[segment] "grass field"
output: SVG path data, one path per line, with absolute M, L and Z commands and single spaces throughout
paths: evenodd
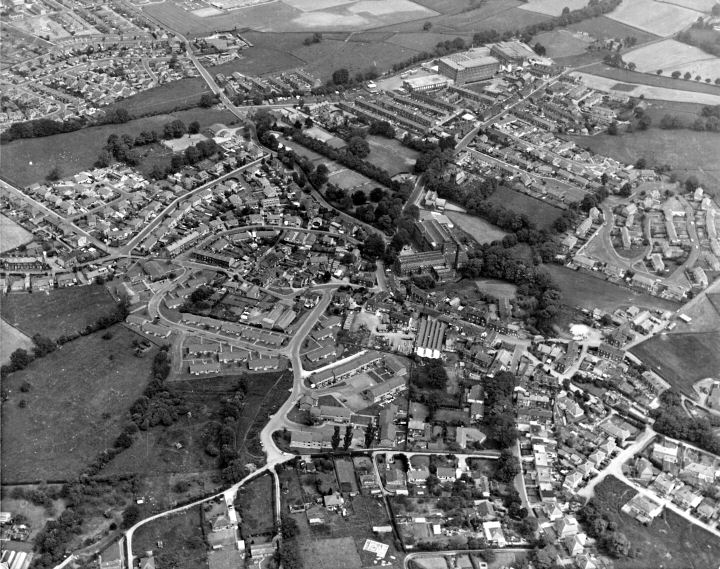
M 661 568 L 666 569 L 706 568 L 715 567 L 720 556 L 720 540 L 708 532 L 692 524 L 671 511 L 666 510 L 648 526 L 643 525 L 621 511 L 621 507 L 635 495 L 637 492 L 613 476 L 609 476 L 595 488 L 595 501 L 611 523 L 615 523 L 618 530 L 625 534 L 634 550 L 637 549 L 639 553 L 636 557 L 626 557 L 613 560 L 615 569 Z
M 677 390 L 689 396 L 693 396 L 692 384 L 701 379 L 712 377 L 720 380 L 720 331 L 700 333 L 679 333 L 663 334 L 652 338 L 635 347 L 631 351 L 659 375 L 668 381 Z
M 592 44 L 592 39 L 585 37 L 578 33 L 574 33 L 564 29 L 558 29 L 550 32 L 540 34 L 534 37 L 533 41 L 538 42 L 546 48 L 548 58 L 564 57 L 581 54 L 585 53 L 588 45 Z
M 366 140 L 369 143 L 371 152 L 367 158 L 368 161 L 385 170 L 392 176 L 404 172 L 411 172 L 419 153 L 404 146 L 398 141 L 394 139 L 389 139 L 377 136 L 368 136 Z
M 676 79 L 666 75 L 659 76 L 653 73 L 648 74 L 610 66 L 603 63 L 598 63 L 583 69 L 583 72 L 615 80 L 618 82 L 631 83 L 674 90 L 687 91 L 712 95 L 720 95 L 720 86 L 692 80 Z M 656 68 L 663 68 L 659 64 Z
M 31 337 L 37 333 L 55 340 L 61 336 L 79 332 L 97 321 L 100 317 L 113 314 L 116 309 L 114 300 L 104 286 L 98 285 L 83 286 L 54 290 L 49 293 L 18 293 L 5 296 L 0 307 L 0 312 L 6 321 Z
M 508 209 L 519 214 L 524 214 L 539 228 L 549 228 L 560 215 L 561 210 L 542 201 L 508 188 L 502 187 L 491 195 L 488 201 L 503 206 Z
M 598 39 L 621 38 L 632 36 L 637 39 L 638 44 L 642 44 L 652 40 L 657 39 L 656 35 L 640 30 L 604 16 L 591 18 L 575 24 L 572 24 L 566 28 L 567 30 L 585 32 L 591 36 Z
M 455 225 L 468 234 L 479 243 L 489 243 L 503 238 L 507 233 L 498 227 L 479 217 L 460 212 L 446 211 L 445 214 Z
M 64 178 L 82 171 L 92 169 L 100 151 L 111 134 L 128 134 L 135 136 L 144 130 L 153 130 L 162 131 L 164 124 L 178 118 L 188 123 L 197 119 L 203 127 L 218 122 L 230 121 L 232 116 L 229 112 L 206 109 L 192 109 L 167 115 L 160 115 L 133 120 L 121 125 L 108 125 L 92 127 L 69 133 L 39 138 L 17 140 L 1 147 L 4 175 L 20 186 L 27 186 L 36 182 L 44 182 L 48 174 L 56 165 L 60 167 Z
M 236 509 L 242 518 L 242 534 L 244 539 L 248 539 L 252 536 L 272 532 L 274 526 L 273 489 L 273 480 L 268 473 L 253 480 L 239 489 L 235 503 Z
M 669 3 L 652 0 L 634 0 L 630 2 L 624 2 L 608 15 L 609 18 L 650 33 L 665 37 L 669 37 L 694 23 L 702 14 L 700 12 Z
M 23 244 L 29 243 L 33 238 L 32 234 L 9 218 L 0 214 L 0 254 L 9 251 Z
M 545 265 L 544 269 L 549 273 L 553 280 L 560 288 L 562 301 L 565 305 L 591 309 L 597 308 L 607 311 L 613 311 L 620 307 L 634 305 L 642 308 L 672 310 L 678 309 L 678 305 L 669 301 L 627 289 L 613 284 L 607 281 L 588 274 L 557 265 Z
M 145 115 L 152 115 L 172 112 L 179 107 L 198 104 L 202 94 L 210 93 L 210 89 L 202 78 L 194 77 L 163 84 L 139 93 L 112 105 L 108 108 L 124 108 L 134 116 Z
M 632 164 L 642 157 L 646 158 L 649 167 L 667 164 L 682 178 L 695 174 L 701 182 L 710 191 L 720 183 L 720 165 L 718 161 L 718 149 L 720 145 L 720 134 L 687 130 L 664 130 L 657 128 L 652 128 L 646 131 L 613 136 L 603 134 L 591 137 L 579 136 L 567 137 L 582 147 L 589 148 L 599 154 L 611 157 L 625 163 Z
M 668 39 L 640 47 L 627 53 L 623 57 L 625 61 L 634 63 L 637 67 L 637 71 L 654 74 L 659 69 L 663 70 L 663 74 L 670 75 L 675 71 L 680 71 L 683 75 L 689 71 L 694 79 L 699 74 L 703 79 L 720 77 L 720 58 L 713 57 L 700 49 L 672 39 Z
M 160 518 L 141 526 L 133 535 L 133 555 L 143 557 L 145 552 L 152 551 L 156 557 L 157 567 L 172 567 L 176 569 L 202 569 L 208 567 L 206 547 L 204 536 L 202 512 L 200 505 L 177 514 Z M 164 548 L 158 549 L 158 542 L 162 542 Z
M 16 350 L 20 348 L 30 351 L 33 347 L 33 343 L 31 339 L 16 328 L 7 323 L 4 319 L 0 319 L 0 338 L 3 338 L 0 342 L 0 365 L 6 364 L 9 360 L 11 354 Z
M 586 0 L 528 0 L 528 2 L 521 7 L 522 9 L 551 16 L 560 16 L 566 7 L 570 9 L 571 11 L 581 9 L 587 6 Z
M 135 357 L 132 342 L 140 337 L 121 324 L 110 328 L 112 339 L 101 339 L 105 332 L 100 332 L 74 340 L 52 353 L 31 363 L 26 369 L 9 375 L 3 386 L 11 395 L 2 407 L 2 468 L 4 482 L 65 479 L 74 476 L 104 449 L 111 447 L 126 420 L 125 412 L 142 392 L 149 378 L 156 349 L 152 349 L 142 358 Z M 29 390 L 24 392 L 20 389 L 27 382 Z M 20 406 L 20 400 L 26 401 L 26 408 Z

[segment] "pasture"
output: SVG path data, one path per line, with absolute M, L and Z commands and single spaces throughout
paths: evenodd
M 670 75 L 675 71 L 679 71 L 684 75 L 687 71 L 694 77 L 699 74 L 703 79 L 720 77 L 720 58 L 713 57 L 700 49 L 672 39 L 668 39 L 660 42 L 640 47 L 631 51 L 623 56 L 625 61 L 635 63 L 638 71 L 646 73 L 656 73 L 660 68 L 664 75 Z
M 507 233 L 498 227 L 479 217 L 464 213 L 452 211 L 446 211 L 445 214 L 456 226 L 469 235 L 476 241 L 481 244 L 486 243 L 490 243 L 497 240 L 501 240 Z
M 109 106 L 110 109 L 121 108 L 125 109 L 133 116 L 141 116 L 154 115 L 173 112 L 177 109 L 189 106 L 197 106 L 202 95 L 211 91 L 203 79 L 194 77 L 163 84 L 119 101 Z
M 536 225 L 539 229 L 549 228 L 560 215 L 561 210 L 540 200 L 527 195 L 505 187 L 501 187 L 488 198 L 488 201 L 496 205 L 500 205 L 513 212 L 526 215 L 530 221 Z
M 96 322 L 101 317 L 112 315 L 117 309 L 116 303 L 106 288 L 98 284 L 80 287 L 72 287 L 45 292 L 8 294 L 3 300 L 0 310 L 3 319 L 30 337 L 39 334 L 54 339 L 79 332 Z
M 0 342 L 0 366 L 9 362 L 10 355 L 16 350 L 21 348 L 30 351 L 33 346 L 32 340 L 26 335 L 16 328 L 12 326 L 3 319 L 0 319 L 0 338 L 3 338 Z
M 654 371 L 670 383 L 674 389 L 691 397 L 694 395 L 692 385 L 701 379 L 710 378 L 720 379 L 720 331 L 713 332 L 660 334 L 632 348 L 631 352 L 639 358 Z
M 642 157 L 647 159 L 649 168 L 667 164 L 683 179 L 690 175 L 696 175 L 700 181 L 710 189 L 720 184 L 720 166 L 717 161 L 720 142 L 720 134 L 709 132 L 699 132 L 691 130 L 665 130 L 652 128 L 644 132 L 638 131 L 617 136 L 603 134 L 595 136 L 569 136 L 578 146 L 589 149 L 599 154 L 613 158 L 627 164 L 632 164 Z
M 81 337 L 42 358 L 36 360 L 23 370 L 10 374 L 4 382 L 4 387 L 11 395 L 3 406 L 2 421 L 2 467 L 4 482 L 68 479 L 75 476 L 105 448 L 110 448 L 127 420 L 126 411 L 141 394 L 150 378 L 153 359 L 157 349 L 153 348 L 142 357 L 135 357 L 133 342 L 141 338 L 121 324 L 110 328 L 112 339 L 103 339 L 104 331 Z
M 28 231 L 11 219 L 5 216 L 0 214 L 0 254 L 30 242 L 33 238 L 32 233 Z
M 584 0 L 528 0 L 528 2 L 521 6 L 521 9 L 536 12 L 550 16 L 560 16 L 565 8 L 569 8 L 571 11 L 581 9 L 587 7 L 587 2 Z
M 622 2 L 618 8 L 608 14 L 609 18 L 650 33 L 663 37 L 668 37 L 673 35 L 694 23 L 702 13 L 697 11 L 679 6 L 679 5 L 651 0 L 634 0 L 630 2 Z
M 626 536 L 634 549 L 640 553 L 633 557 L 625 557 L 613 560 L 615 569 L 636 569 L 640 567 L 672 569 L 686 569 L 690 567 L 714 567 L 720 557 L 720 540 L 712 534 L 688 521 L 667 509 L 647 527 L 621 511 L 622 506 L 630 500 L 637 492 L 613 476 L 609 476 L 595 488 L 594 501 L 605 518 Z
M 564 29 L 572 31 L 583 32 L 594 38 L 600 39 L 621 38 L 632 36 L 637 39 L 638 44 L 642 44 L 652 40 L 657 39 L 657 36 L 648 32 L 640 30 L 604 16 L 592 18 L 573 24 Z
M 568 306 L 591 309 L 596 308 L 611 312 L 620 307 L 635 306 L 647 309 L 676 310 L 679 306 L 673 302 L 618 286 L 606 280 L 599 275 L 595 276 L 586 272 L 576 271 L 560 265 L 544 265 L 544 269 L 550 276 L 560 290 L 562 303 Z

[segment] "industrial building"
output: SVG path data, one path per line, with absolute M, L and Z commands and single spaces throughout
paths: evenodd
M 467 51 L 450 55 L 439 60 L 438 69 L 441 74 L 453 80 L 456 85 L 462 85 L 467 83 L 489 79 L 499 71 L 500 63 L 497 58 L 493 57 L 489 48 L 485 47 L 471 49 Z
M 418 356 L 435 359 L 440 359 L 447 324 L 431 317 L 421 319 L 417 334 L 415 351 Z

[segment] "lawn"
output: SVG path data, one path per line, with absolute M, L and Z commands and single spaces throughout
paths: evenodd
M 671 310 L 676 310 L 678 305 L 669 301 L 621 287 L 603 279 L 584 272 L 577 271 L 558 265 L 544 265 L 544 269 L 549 274 L 560 289 L 562 302 L 567 305 L 590 309 L 597 308 L 607 311 L 613 311 L 620 307 L 634 305 L 641 308 Z
M 244 485 L 238 491 L 235 502 L 235 507 L 242 520 L 241 532 L 244 539 L 249 539 L 253 536 L 271 533 L 275 523 L 273 501 L 274 486 L 272 477 L 268 474 L 264 474 Z
M 109 329 L 112 339 L 103 339 L 104 331 L 79 338 L 43 358 L 36 360 L 25 369 L 9 375 L 2 386 L 10 395 L 2 409 L 2 467 L 4 482 L 47 480 L 62 480 L 75 476 L 105 448 L 110 448 L 127 419 L 125 412 L 142 392 L 150 377 L 153 358 L 157 351 L 154 347 L 142 357 L 134 356 L 133 340 L 141 338 L 121 324 Z M 24 399 L 25 407 L 19 405 Z
M 695 174 L 702 184 L 711 190 L 720 183 L 720 166 L 718 162 L 718 149 L 720 145 L 720 134 L 709 132 L 699 132 L 691 130 L 663 130 L 655 127 L 643 132 L 637 131 L 633 133 L 614 136 L 603 134 L 591 137 L 583 136 L 569 136 L 568 138 L 580 146 L 628 164 L 633 164 L 641 157 L 646 159 L 649 167 L 667 164 L 682 178 Z
M 33 238 L 32 234 L 14 221 L 4 215 L 0 215 L 0 254 L 9 251 L 23 244 L 29 243 Z
M 142 526 L 133 534 L 133 556 L 144 557 L 146 552 L 152 551 L 156 558 L 157 567 L 172 567 L 176 569 L 199 569 L 208 567 L 206 539 L 204 533 L 202 513 L 200 505 L 188 510 L 152 521 Z M 158 542 L 162 542 L 162 549 L 158 547 Z
M 555 220 L 561 215 L 562 211 L 557 208 L 542 201 L 527 195 L 505 187 L 501 187 L 491 195 L 488 201 L 504 207 L 518 214 L 524 214 L 540 229 L 546 229 L 552 226 Z
M 195 77 L 181 79 L 177 81 L 166 83 L 144 91 L 113 104 L 108 108 L 125 108 L 132 116 L 142 116 L 169 113 L 189 105 L 197 106 L 202 95 L 211 91 L 203 79 Z
M 674 333 L 658 335 L 634 347 L 631 351 L 659 375 L 665 379 L 677 390 L 691 397 L 695 394 L 691 385 L 697 381 L 710 377 L 720 379 L 720 331 L 699 333 Z
M 621 507 L 635 495 L 636 491 L 613 476 L 609 476 L 595 488 L 595 501 L 610 522 L 615 522 L 618 530 L 625 534 L 632 546 L 639 554 L 635 557 L 622 558 L 614 560 L 615 569 L 635 569 L 639 567 L 671 569 L 708 568 L 716 566 L 720 555 L 720 541 L 717 537 L 685 520 L 671 511 L 666 510 L 648 526 L 643 525 L 621 511 Z
M 4 296 L 0 309 L 0 313 L 6 321 L 31 337 L 38 333 L 52 339 L 82 331 L 102 317 L 112 315 L 117 309 L 116 303 L 105 287 L 100 285 L 81 286 L 54 290 L 48 293 L 18 293 Z
M 452 221 L 454 225 L 469 235 L 476 241 L 481 244 L 486 243 L 490 243 L 497 240 L 501 240 L 507 233 L 498 227 L 490 223 L 482 218 L 465 213 L 457 212 L 448 210 L 443 213 Z

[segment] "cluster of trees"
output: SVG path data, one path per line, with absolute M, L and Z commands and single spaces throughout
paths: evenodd
M 600 547 L 608 554 L 617 558 L 631 556 L 631 545 L 625 534 L 617 530 L 616 523 L 612 520 L 608 514 L 602 512 L 602 509 L 595 499 L 591 499 L 587 504 L 580 508 L 578 512 L 577 518 L 584 526 L 588 535 L 596 539 Z
M 698 48 L 707 53 L 720 58 L 720 41 L 711 41 L 708 39 L 701 39 L 704 36 L 696 37 L 691 30 L 680 31 L 676 36 L 676 39 L 681 42 Z M 704 29 L 706 26 L 701 16 L 698 20 L 692 27 L 695 29 Z M 712 30 L 712 24 L 708 23 L 707 26 Z M 720 77 L 715 81 L 720 83 Z
M 308 46 L 319 43 L 322 41 L 323 37 L 321 33 L 317 32 L 316 32 L 311 35 L 313 36 L 306 37 L 303 41 L 304 46 Z
M 509 372 L 501 372 L 492 377 L 486 377 L 484 382 L 485 398 L 485 407 L 484 422 L 488 428 L 488 436 L 498 442 L 502 448 L 507 448 L 514 444 L 518 437 L 518 433 L 515 424 L 515 417 L 513 397 L 514 390 L 517 385 L 517 379 L 515 375 Z M 510 471 L 509 461 L 515 457 L 506 457 L 502 465 L 504 474 L 509 475 Z M 516 475 L 516 471 L 510 479 Z
M 374 120 L 370 122 L 369 134 L 382 136 L 389 139 L 394 139 L 396 132 L 394 127 L 387 121 L 380 121 Z
M 702 108 L 701 113 L 691 124 L 687 122 L 677 115 L 665 114 L 662 118 L 659 124 L 660 128 L 668 130 L 690 128 L 697 131 L 701 131 L 720 132 L 720 105 L 715 106 L 706 106 Z
M 420 365 L 413 366 L 410 376 L 411 383 L 422 389 L 444 390 L 447 384 L 448 376 L 442 361 L 429 359 L 431 360 L 426 360 Z
M 661 395 L 662 406 L 650 412 L 650 416 L 655 419 L 654 428 L 657 432 L 670 437 L 686 441 L 715 454 L 720 454 L 720 440 L 714 432 L 715 425 L 705 418 L 696 418 L 688 416 L 681 404 L 681 397 L 673 391 L 667 391 Z

